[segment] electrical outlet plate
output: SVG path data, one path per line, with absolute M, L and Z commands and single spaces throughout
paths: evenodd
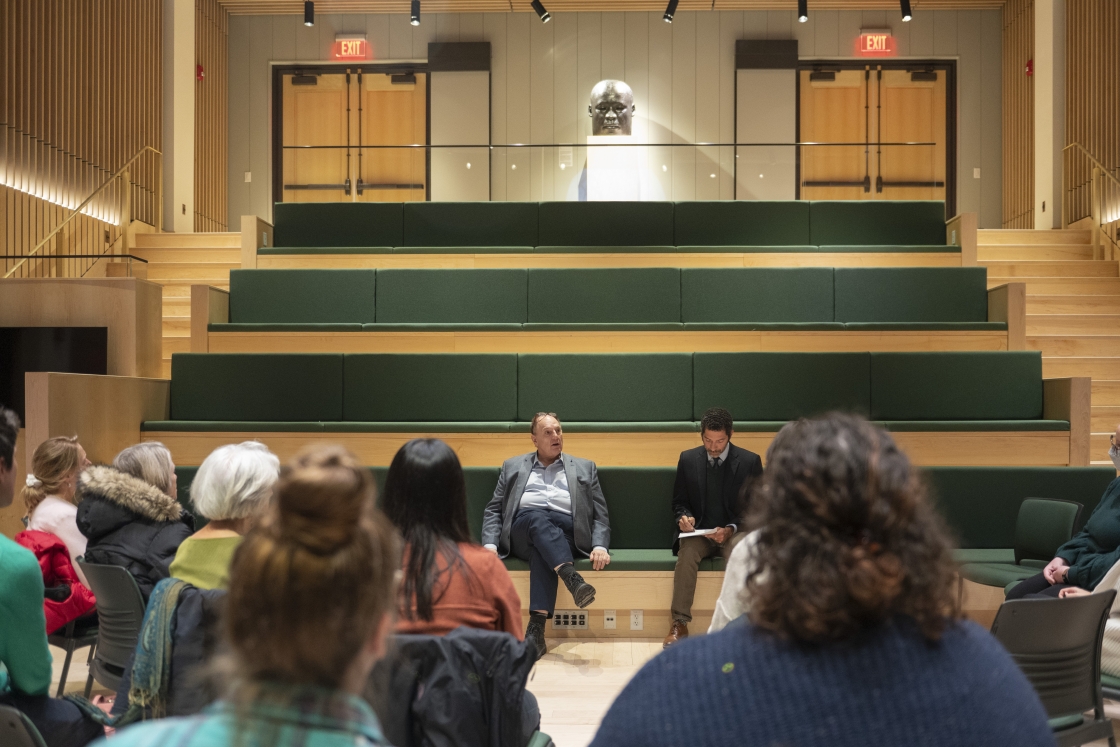
M 643 630 L 644 622 L 644 610 L 630 610 L 630 629 L 639 631 Z
M 588 612 L 583 610 L 555 610 L 553 620 L 553 626 L 554 630 L 585 630 L 589 629 L 588 620 Z
M 616 629 L 617 621 L 616 610 L 611 609 L 609 610 L 604 610 L 604 629 Z

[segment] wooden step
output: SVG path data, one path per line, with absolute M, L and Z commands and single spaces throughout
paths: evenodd
M 1090 458 L 1100 460 L 1107 459 L 1110 448 L 1110 436 L 1114 435 L 1115 426 L 1106 432 L 1095 432 L 1091 434 L 1090 443 Z
M 186 300 L 189 305 L 191 290 L 191 285 L 196 284 L 207 285 L 225 290 L 229 290 L 229 283 L 228 278 L 222 280 L 217 278 L 208 280 L 191 280 L 185 283 L 181 282 L 176 282 L 163 284 L 163 295 L 164 299 L 171 298 L 177 298 Z
M 1092 381 L 1092 390 L 1091 399 L 1093 406 L 1101 405 L 1104 406 L 1120 406 L 1120 380 L 1109 380 L 1101 379 Z
M 983 229 L 978 231 L 978 246 L 999 244 L 1091 244 L 1091 231 L 1084 229 L 1022 230 L 991 229 Z
M 190 297 L 168 296 L 163 297 L 163 313 L 165 317 L 172 316 L 189 316 L 190 312 Z
M 1120 335 L 1029 335 L 1026 340 L 1027 349 L 1041 351 L 1044 357 L 1071 357 L 1120 356 Z
M 979 265 L 987 267 L 990 275 L 1004 277 L 1025 278 L 1029 277 L 1040 278 L 1119 277 L 1118 262 L 1089 260 L 1082 261 L 1072 260 L 1070 261 L 980 261 Z
M 148 261 L 149 269 L 161 263 L 168 262 L 227 262 L 240 263 L 240 249 L 208 248 L 195 248 L 181 249 L 155 248 L 153 249 L 135 249 L 131 253 Z
M 1027 295 L 1026 314 L 1120 314 L 1120 295 Z
M 982 261 L 1013 261 L 1090 260 L 1094 259 L 1092 246 L 1088 244 L 998 244 L 1000 245 L 982 246 L 977 249 L 978 259 Z
M 162 321 L 162 334 L 164 338 L 185 336 L 189 337 L 190 333 L 190 316 L 180 317 L 169 317 L 165 315 Z
M 175 336 L 173 337 L 163 337 L 162 350 L 162 358 L 169 358 L 172 353 L 186 352 L 190 352 L 190 340 L 189 335 L 184 337 Z
M 1120 357 L 1063 357 L 1043 358 L 1043 378 L 1090 377 L 1094 379 L 1120 380 Z
M 159 263 L 149 268 L 149 279 L 155 282 L 163 280 L 197 279 L 201 281 L 216 278 L 225 278 L 224 282 L 228 282 L 228 274 L 231 269 L 240 269 L 240 263 L 224 262 L 196 263 L 188 262 L 181 263 Z
M 241 234 L 237 232 L 223 232 L 221 233 L 150 233 L 137 235 L 135 247 L 139 249 L 169 248 L 174 249 L 203 248 L 241 248 Z
M 1099 406 L 1095 405 L 1092 407 L 1091 420 L 1091 428 L 1092 432 L 1114 432 L 1120 423 L 1120 406 Z
M 1091 335 L 1095 334 L 1106 335 L 1113 335 L 1120 331 L 1120 314 L 1026 314 L 1026 335 Z
M 1012 282 L 1025 282 L 1028 299 L 1033 295 L 1064 295 L 1073 294 L 1096 295 L 1115 295 L 1120 294 L 1120 279 L 1112 278 L 1038 278 L 1004 277 L 989 272 L 987 283 L 989 289 L 994 287 Z

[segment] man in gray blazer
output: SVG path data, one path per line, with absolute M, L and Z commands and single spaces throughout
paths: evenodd
M 601 570 L 611 561 L 608 552 L 610 533 L 608 511 L 593 462 L 563 453 L 563 432 L 555 413 L 537 413 L 531 424 L 531 435 L 536 451 L 505 460 L 493 497 L 484 511 L 482 543 L 503 558 L 512 555 L 530 563 L 530 618 L 525 635 L 536 643 L 538 658 L 545 653 L 544 625 L 554 612 L 558 578 L 563 580 L 578 607 L 585 608 L 595 600 L 595 589 L 573 568 L 576 555 L 590 558 L 594 570 Z

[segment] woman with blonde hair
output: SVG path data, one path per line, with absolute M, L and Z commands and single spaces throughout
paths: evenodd
M 49 533 L 59 538 L 65 545 L 79 580 L 86 585 L 85 578 L 75 560 L 85 554 L 87 538 L 79 531 L 76 520 L 77 512 L 76 500 L 77 484 L 80 473 L 91 464 L 76 436 L 51 438 L 38 445 L 32 456 L 31 472 L 27 476 L 22 496 L 26 509 L 27 530 Z
M 197 716 L 150 721 L 121 730 L 111 741 L 113 747 L 174 744 L 180 747 L 291 745 L 322 747 L 385 746 L 379 721 L 360 694 L 375 663 L 383 656 L 396 602 L 396 576 L 400 561 L 400 543 L 391 523 L 374 507 L 373 477 L 351 453 L 336 446 L 306 448 L 283 470 L 271 505 L 260 523 L 251 529 L 233 555 L 225 619 L 225 636 L 231 651 L 232 685 L 228 696 Z

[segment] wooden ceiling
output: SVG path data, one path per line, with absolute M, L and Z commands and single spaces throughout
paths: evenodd
M 551 13 L 586 11 L 664 11 L 667 0 L 541 0 Z M 529 0 L 422 0 L 423 13 L 532 12 Z M 410 5 L 409 0 L 315 0 L 315 13 L 408 13 Z M 680 0 L 678 11 L 723 10 L 797 10 L 797 0 Z M 218 0 L 232 14 L 303 14 L 303 0 Z M 809 0 L 809 10 L 899 10 L 899 0 Z M 1005 0 L 912 0 L 913 12 L 918 13 L 924 10 L 945 9 L 982 9 L 1001 8 Z

